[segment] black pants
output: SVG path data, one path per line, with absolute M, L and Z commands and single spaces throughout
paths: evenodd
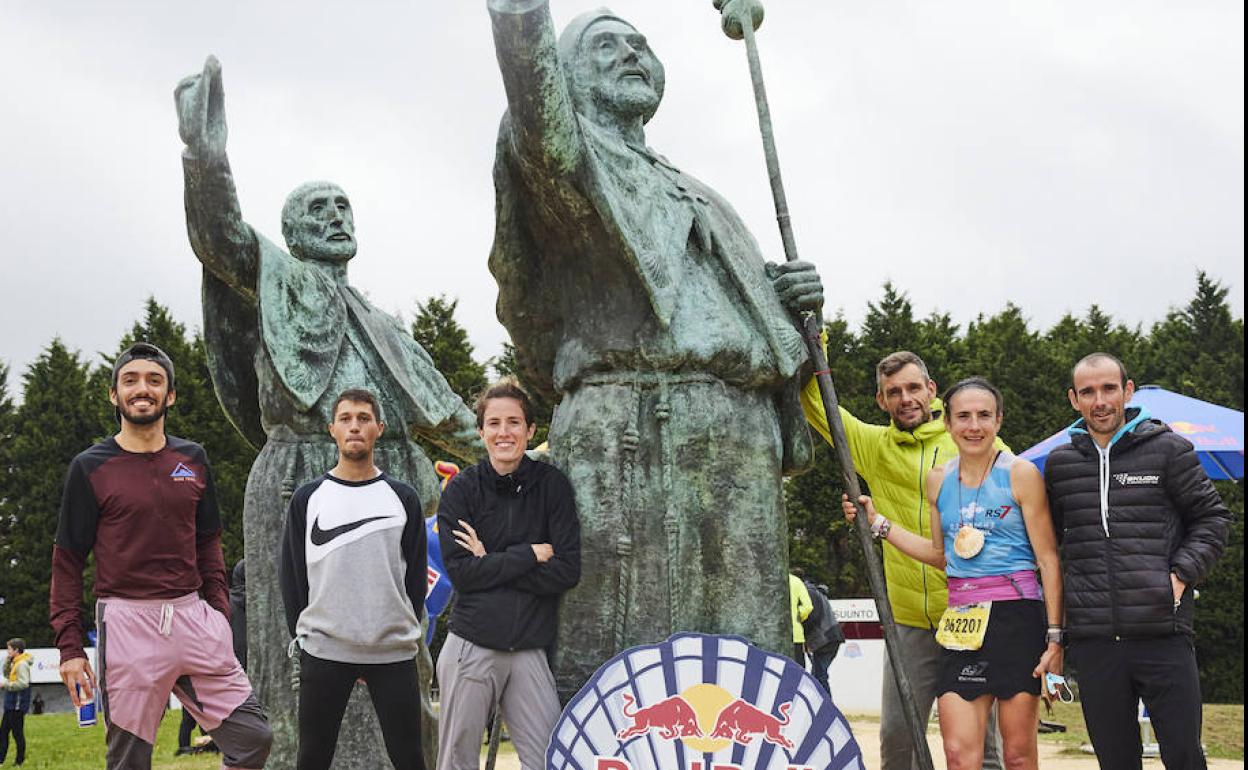
M 1199 680 L 1193 643 L 1185 635 L 1149 639 L 1115 640 L 1079 640 L 1071 646 L 1070 654 L 1077 671 L 1082 708 L 1089 734 L 1102 770 L 1140 770 L 1142 749 L 1136 702 L 1142 699 L 1148 711 L 1166 770 L 1205 770 L 1206 764 L 1200 744 L 1202 715 Z
M 24 733 L 24 722 L 25 712 L 18 710 L 5 710 L 0 721 L 0 762 L 4 761 L 7 755 L 9 743 L 10 732 L 16 745 L 15 764 L 20 765 L 25 762 L 26 744 Z
M 198 725 L 187 709 L 183 708 L 181 714 L 181 718 L 178 733 L 178 744 L 179 748 L 189 748 L 191 745 L 192 735 L 194 730 Z M 205 734 L 201 726 L 200 731 L 201 735 Z
M 362 679 L 367 684 L 390 760 L 396 770 L 425 770 L 421 753 L 420 727 L 421 723 L 420 694 L 416 663 L 411 660 L 388 664 L 354 664 L 323 660 L 301 651 L 299 686 L 299 741 L 297 770 L 327 770 L 332 762 L 342 719 L 356 679 Z
M 812 674 L 827 693 L 831 695 L 828 677 L 828 668 L 836 657 L 842 642 L 833 642 L 811 654 L 812 664 Z

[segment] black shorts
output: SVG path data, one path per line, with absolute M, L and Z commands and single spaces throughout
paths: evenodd
M 981 649 L 973 651 L 943 650 L 937 694 L 953 692 L 970 701 L 988 693 L 1003 701 L 1020 692 L 1036 695 L 1040 694 L 1041 681 L 1031 675 L 1045 649 L 1046 615 L 1043 601 L 1019 599 L 993 602 L 988 628 Z

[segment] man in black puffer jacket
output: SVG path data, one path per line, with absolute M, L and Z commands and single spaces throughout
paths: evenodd
M 1135 705 L 1141 698 L 1148 709 L 1166 770 L 1207 767 L 1200 747 L 1201 699 L 1193 640 L 1193 585 L 1205 578 L 1226 545 L 1231 515 L 1202 468 L 1191 443 L 1139 407 L 1127 407 L 1135 388 L 1120 361 L 1109 354 L 1095 353 L 1082 359 L 1072 370 L 1071 404 L 1083 416 L 1070 427 L 1071 443 L 1055 449 L 1046 462 L 1045 477 L 1062 554 L 1066 629 L 1072 663 L 1078 668 L 1084 716 L 1101 768 L 1108 770 L 1140 769 L 1141 745 Z

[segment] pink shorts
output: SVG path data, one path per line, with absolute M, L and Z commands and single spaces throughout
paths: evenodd
M 206 732 L 216 729 L 252 692 L 251 684 L 234 654 L 229 621 L 194 593 L 175 599 L 137 600 L 108 598 L 97 601 L 97 625 L 99 630 L 98 673 L 101 711 L 107 723 L 119 727 L 149 743 L 153 743 L 171 691 Z

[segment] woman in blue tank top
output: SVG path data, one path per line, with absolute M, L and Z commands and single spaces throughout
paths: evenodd
M 1042 477 L 1033 464 L 994 447 L 1003 416 L 1001 393 L 984 378 L 969 378 L 951 387 L 944 396 L 945 420 L 959 451 L 957 458 L 929 473 L 926 486 L 931 520 L 931 539 L 894 526 L 875 510 L 869 497 L 859 498 L 870 519 L 872 532 L 914 559 L 947 570 L 950 603 L 937 631 L 937 641 L 945 648 L 938 687 L 940 726 L 949 770 L 975 770 L 982 765 L 984 736 L 992 703 L 998 701 L 1006 770 L 1033 770 L 1038 767 L 1036 731 L 1041 683 L 1047 673 L 1062 673 L 1061 573 L 1053 527 Z M 845 514 L 852 519 L 856 508 L 843 497 Z

